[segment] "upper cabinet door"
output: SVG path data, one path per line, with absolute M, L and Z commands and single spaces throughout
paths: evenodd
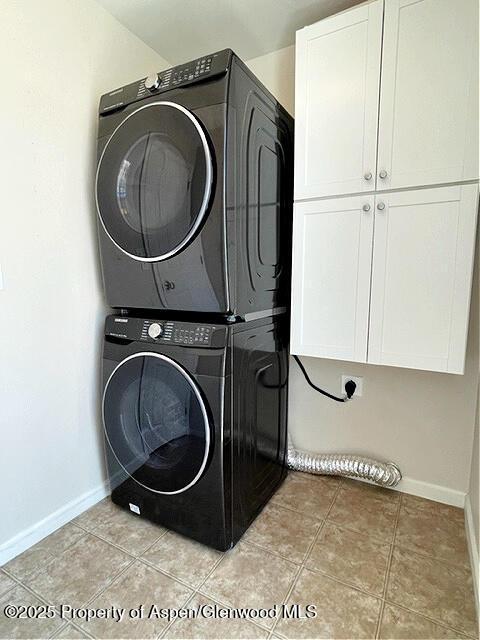
M 292 300 L 292 324 L 291 353 L 355 361 L 366 362 L 370 281 L 374 210 L 374 195 L 361 196 L 301 202 L 294 205 L 294 230 Z
M 324 20 L 297 32 L 296 64 L 295 200 L 375 190 L 377 129 L 383 4 L 378 0 Z
M 469 184 L 376 195 L 376 201 L 368 362 L 372 363 L 463 374 L 468 326 L 470 297 L 475 245 L 475 230 L 478 201 L 478 188 L 476 184 Z
M 385 0 L 385 6 L 377 178 L 377 186 L 379 190 L 454 182 L 478 178 L 478 0 Z

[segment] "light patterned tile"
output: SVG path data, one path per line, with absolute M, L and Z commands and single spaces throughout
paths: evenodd
M 387 593 L 387 599 L 392 602 L 397 603 L 419 613 L 439 621 L 450 627 L 457 629 L 469 635 L 474 635 L 477 629 L 472 579 L 470 571 L 464 568 L 444 563 L 434 559 L 421 556 L 397 546 L 393 554 Z
M 96 527 L 100 525 L 119 509 L 121 509 L 113 503 L 110 497 L 106 497 L 95 505 L 75 518 L 72 522 L 77 525 L 89 531 L 93 531 Z
M 90 636 L 84 632 L 78 629 L 71 624 L 66 625 L 68 626 L 63 627 L 60 631 L 56 632 L 52 638 L 57 640 L 84 640 L 90 638 Z
M 67 604 L 77 607 L 82 606 L 97 593 L 108 585 L 119 572 L 131 562 L 131 557 L 114 547 L 91 535 L 87 534 L 77 543 L 52 561 L 46 569 L 29 580 L 29 586 L 38 594 L 54 605 Z
M 96 638 L 156 638 L 168 624 L 168 619 L 149 614 L 152 604 L 164 609 L 168 608 L 177 609 L 182 607 L 194 592 L 173 579 L 141 562 L 136 561 L 100 595 L 90 604 L 91 608 L 96 609 L 109 608 L 113 605 L 126 610 L 122 620 L 106 619 L 94 619 L 87 623 L 80 623 L 81 627 Z M 144 614 L 140 619 L 130 618 L 127 611 L 144 605 Z
M 298 563 L 302 562 L 322 522 L 317 519 L 300 513 L 296 514 L 275 504 L 271 504 L 266 506 L 246 533 L 244 537 L 245 541 L 254 543 L 271 551 L 278 553 L 292 561 Z
M 246 639 L 251 640 L 267 638 L 268 632 L 260 628 L 248 620 L 222 618 L 220 617 L 210 617 L 212 611 L 215 606 L 223 608 L 212 600 L 198 593 L 188 605 L 188 607 L 204 611 L 204 615 L 194 619 L 187 619 L 177 620 L 168 631 L 167 638 L 178 639 L 200 639 L 205 640 L 216 639 L 220 640 L 235 639 Z
M 169 531 L 154 544 L 142 557 L 155 566 L 195 587 L 200 585 L 223 554 L 178 534 Z
M 5 609 L 6 605 L 21 606 L 36 606 L 43 605 L 40 599 L 34 596 L 20 585 L 4 594 L 0 599 L 0 638 L 7 638 L 11 639 L 22 638 L 48 638 L 64 623 L 61 619 L 56 617 L 48 618 L 8 618 L 5 614 Z
M 393 538 L 398 507 L 399 497 L 398 493 L 356 481 L 347 481 L 341 486 L 329 515 L 328 519 L 343 527 L 351 529 L 389 543 Z
M 450 630 L 431 621 L 415 613 L 390 604 L 386 603 L 384 607 L 379 637 L 383 640 L 433 640 L 467 638 L 455 631 Z
M 380 610 L 380 600 L 376 598 L 346 586 L 328 577 L 303 568 L 286 606 L 298 604 L 304 608 L 308 605 L 316 605 L 316 617 L 286 618 L 280 619 L 274 631 L 288 638 L 296 639 L 311 638 L 336 638 L 340 639 L 369 638 L 374 638 Z
M 8 576 L 1 570 L 0 571 L 0 596 L 7 592 L 8 591 L 14 588 L 17 584 L 13 579 Z
M 296 565 L 284 559 L 273 556 L 265 551 L 241 541 L 235 548 L 225 554 L 220 563 L 207 580 L 201 590 L 207 595 L 225 604 L 235 607 L 245 607 L 268 608 L 276 604 L 281 604 L 287 594 L 297 570 Z
M 396 535 L 396 543 L 411 550 L 457 564 L 462 564 L 466 567 L 470 566 L 465 532 L 464 513 L 462 509 L 457 508 L 412 496 L 404 496 L 399 516 L 398 527 Z
M 134 555 L 140 555 L 157 540 L 166 533 L 166 529 L 137 516 L 126 511 L 119 510 L 111 519 L 96 527 L 93 533 L 118 546 L 130 553 Z
M 345 478 L 341 484 L 342 489 L 350 493 L 380 501 L 383 503 L 388 503 L 398 505 L 401 499 L 402 494 L 397 491 L 381 487 L 371 483 L 357 479 Z
M 119 507 L 108 498 L 96 505 L 91 509 L 80 516 L 75 520 L 79 525 L 130 553 L 134 555 L 140 555 L 166 532 L 166 529 Z
M 321 476 L 297 472 L 290 472 L 286 480 L 273 497 L 273 502 L 316 518 L 323 518 L 330 507 L 340 481 L 337 477 Z
M 464 523 L 464 510 L 460 508 L 438 502 L 409 494 L 402 494 L 402 505 L 407 506 L 412 509 L 416 509 L 425 513 L 429 513 L 433 515 L 439 514 L 446 518 L 454 520 L 458 523 Z
M 390 550 L 390 545 L 382 543 L 377 540 L 358 533 L 343 529 L 332 523 L 327 522 L 323 528 L 315 544 L 310 553 L 306 564 L 308 568 L 321 571 L 376 595 L 382 595 Z
M 220 562 L 190 605 L 249 607 L 268 607 L 282 602 L 292 584 L 300 563 L 319 525 L 318 515 L 327 513 L 339 484 L 339 480 L 293 473 L 253 525 L 238 546 L 224 555 L 172 532 L 168 532 L 113 505 L 108 498 L 75 520 L 82 529 L 70 523 L 7 564 L 5 568 L 50 602 L 80 606 L 93 597 L 99 606 L 157 601 L 163 606 L 182 607 L 193 591 L 160 572 L 164 571 L 197 588 L 221 557 Z M 379 599 L 340 583 L 333 577 L 374 594 L 381 594 L 389 547 L 398 510 L 399 494 L 354 481 L 343 481 L 337 499 L 289 599 L 289 604 L 317 604 L 317 619 L 280 619 L 274 634 L 291 638 L 324 637 L 351 638 L 374 637 L 379 611 Z M 388 591 L 380 631 L 381 638 L 451 638 L 476 637 L 477 630 L 471 576 L 467 561 L 462 510 L 411 496 L 403 495 Z M 8 620 L 2 617 L 3 603 L 36 604 L 41 603 L 0 569 L 0 637 L 31 637 L 84 638 L 87 634 L 57 618 L 51 621 Z M 248 620 L 202 619 L 177 620 L 166 632 L 167 637 L 226 638 L 264 638 L 265 631 Z M 100 637 L 153 637 L 166 630 L 163 620 L 132 630 L 98 621 L 85 630 Z M 134 554 L 140 554 L 159 571 L 139 561 L 125 570 L 132 558 L 94 536 L 85 533 L 85 528 Z
M 7 563 L 4 568 L 18 579 L 24 582 L 45 569 L 56 557 L 80 540 L 86 534 L 83 530 L 70 523 L 68 523 L 27 550 Z

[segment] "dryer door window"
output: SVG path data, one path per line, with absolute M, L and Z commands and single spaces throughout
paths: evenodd
M 130 476 L 142 486 L 152 491 L 164 494 L 173 494 L 183 492 L 197 482 L 202 475 L 207 463 L 210 445 L 210 427 L 206 407 L 198 386 L 186 371 L 170 358 L 156 353 L 140 353 L 129 357 L 116 367 L 106 384 L 103 400 L 103 421 L 107 440 L 119 463 Z
M 99 217 L 106 232 L 118 248 L 134 259 L 149 262 L 167 259 L 184 249 L 195 235 L 207 214 L 212 185 L 213 173 L 211 155 L 205 134 L 197 118 L 181 105 L 169 102 L 156 102 L 141 107 L 126 117 L 113 133 L 105 147 L 99 162 L 96 181 L 96 195 Z

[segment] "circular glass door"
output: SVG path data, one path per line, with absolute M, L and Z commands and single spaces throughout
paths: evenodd
M 195 235 L 207 213 L 212 185 L 213 173 L 211 155 L 205 134 L 195 115 L 180 105 L 169 102 L 154 102 L 139 108 L 124 119 L 109 139 L 100 158 L 96 179 L 96 197 L 98 214 L 106 232 L 117 247 L 135 260 L 150 262 L 164 260 L 181 251 Z
M 103 421 L 107 440 L 119 463 L 130 476 L 142 486 L 154 492 L 169 494 L 179 493 L 191 487 L 201 476 L 206 466 L 210 444 L 210 429 L 206 408 L 200 392 L 194 380 L 176 362 L 165 356 L 154 353 L 139 353 L 125 359 L 112 373 L 106 385 L 103 398 Z

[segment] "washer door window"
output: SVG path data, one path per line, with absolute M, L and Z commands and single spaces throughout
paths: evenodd
M 195 115 L 180 105 L 169 102 L 156 102 L 141 107 L 132 113 L 117 127 L 105 147 L 99 162 L 96 181 L 97 210 L 105 230 L 117 247 L 134 259 L 150 262 L 166 259 L 181 251 L 195 235 L 207 213 L 212 184 L 212 159 L 205 134 Z
M 206 466 L 210 444 L 210 428 L 205 405 L 196 383 L 177 363 L 162 354 L 140 353 L 131 356 L 118 365 L 108 380 L 103 397 L 103 421 L 108 442 L 119 463 L 131 477 L 144 487 L 155 492 L 168 494 L 179 493 L 191 487 L 201 476 Z

